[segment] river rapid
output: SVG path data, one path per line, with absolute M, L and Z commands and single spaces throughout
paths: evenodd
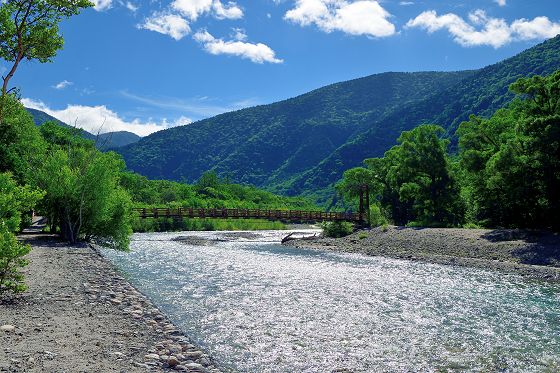
M 134 234 L 129 253 L 103 250 L 103 254 L 117 266 L 134 285 L 148 296 L 195 342 L 206 349 L 220 366 L 241 372 L 430 372 L 451 371 L 560 372 L 560 285 L 525 280 L 519 276 L 472 268 L 458 267 L 358 255 L 297 249 L 281 246 L 279 242 L 286 232 L 266 232 L 243 235 L 224 232 L 205 232 Z M 181 242 L 172 239 L 186 235 L 200 239 Z

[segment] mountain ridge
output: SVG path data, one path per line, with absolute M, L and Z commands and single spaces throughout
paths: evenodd
M 345 169 L 359 165 L 363 159 L 382 155 L 390 146 L 394 145 L 400 132 L 424 123 L 439 123 L 452 135 L 456 127 L 471 114 L 488 115 L 511 101 L 514 97 L 508 90 L 508 85 L 522 76 L 551 73 L 560 68 L 560 35 L 503 61 L 480 69 L 454 72 L 388 72 L 332 84 L 289 99 L 223 114 L 182 127 L 173 128 L 150 135 L 136 143 L 118 149 L 131 169 L 149 177 L 194 182 L 205 171 L 212 169 L 236 182 L 253 184 L 280 194 L 310 196 L 327 205 L 332 203 L 333 186 Z

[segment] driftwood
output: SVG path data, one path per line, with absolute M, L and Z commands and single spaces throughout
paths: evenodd
M 292 232 L 287 236 L 282 239 L 281 242 L 283 244 L 289 241 L 296 240 L 314 240 L 318 238 L 317 233 L 313 234 L 313 236 L 301 237 L 302 238 L 293 237 L 293 235 L 297 232 Z

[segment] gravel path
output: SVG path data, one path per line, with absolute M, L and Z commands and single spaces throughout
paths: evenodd
M 422 229 L 414 228 L 392 227 L 383 228 L 379 227 L 366 231 L 360 231 L 341 239 L 323 238 L 312 240 L 297 240 L 289 241 L 285 244 L 295 247 L 357 253 L 374 256 L 381 256 L 412 260 L 421 260 L 434 263 L 471 266 L 520 274 L 524 276 L 550 281 L 560 281 L 560 238 L 558 234 L 517 230 L 451 229 L 428 228 Z
M 0 300 L 0 371 L 15 372 L 143 372 L 154 371 L 219 372 L 207 355 L 189 342 L 166 317 L 114 270 L 112 266 L 90 247 L 69 247 L 43 236 L 25 236 L 34 248 L 28 256 L 30 263 L 25 269 L 28 291 L 12 300 Z

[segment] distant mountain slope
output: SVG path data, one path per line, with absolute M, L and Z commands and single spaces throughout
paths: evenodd
M 385 73 L 331 85 L 288 100 L 224 114 L 182 127 L 178 127 L 159 132 L 118 150 L 124 157 L 129 168 L 150 177 L 194 181 L 205 171 L 212 169 L 236 182 L 249 183 L 288 195 L 305 194 L 325 203 L 332 194 L 332 185 L 341 177 L 343 170 L 359 165 L 364 158 L 382 155 L 394 143 L 400 132 L 427 122 L 443 125 L 452 134 L 459 123 L 472 113 L 486 115 L 511 101 L 512 96 L 508 91 L 508 85 L 519 77 L 535 74 L 548 74 L 560 68 L 560 36 L 507 60 L 480 70 L 448 73 L 429 72 L 413 73 Z
M 98 147 L 103 150 L 116 148 L 128 145 L 139 141 L 141 137 L 133 133 L 126 131 L 119 131 L 100 134 L 98 139 L 95 135 L 83 130 L 82 131 L 82 136 L 88 140 L 97 141 Z M 29 113 L 33 116 L 35 124 L 39 126 L 48 121 L 54 122 L 64 127 L 70 127 L 69 125 L 42 111 L 36 109 L 26 108 Z
M 119 150 L 124 156 L 130 168 L 152 178 L 159 178 L 197 180 L 202 173 L 212 168 L 236 181 L 260 185 L 269 184 L 271 177 L 279 180 L 313 167 L 352 137 L 367 130 L 372 122 L 403 105 L 419 101 L 435 90 L 454 85 L 472 74 L 471 72 L 453 73 L 429 73 L 386 73 L 328 86 L 289 100 L 224 114 L 188 125 L 158 132 L 132 145 Z

